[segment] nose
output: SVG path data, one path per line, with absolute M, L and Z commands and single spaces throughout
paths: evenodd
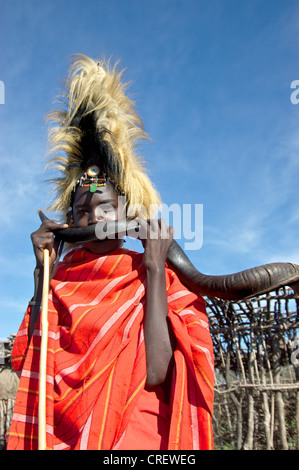
M 90 225 L 95 224 L 98 222 L 99 222 L 103 221 L 104 217 L 104 215 L 103 211 L 102 211 L 97 208 L 97 210 L 95 211 L 90 212 L 89 217 L 88 224 Z

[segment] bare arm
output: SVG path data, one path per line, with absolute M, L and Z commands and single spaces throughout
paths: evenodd
M 144 257 L 147 273 L 147 286 L 146 309 L 144 328 L 146 354 L 147 374 L 147 378 L 146 385 L 151 386 L 160 384 L 164 382 L 170 369 L 173 355 L 174 337 L 171 327 L 168 320 L 168 308 L 166 288 L 165 265 L 167 254 L 173 238 L 173 229 L 167 227 L 163 221 L 151 221 L 151 226 L 152 234 L 155 238 L 150 237 L 143 242 L 145 248 Z

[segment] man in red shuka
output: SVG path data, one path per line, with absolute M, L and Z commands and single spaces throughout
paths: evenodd
M 58 196 L 52 208 L 68 214 L 67 224 L 45 219 L 38 230 L 31 235 L 36 260 L 34 296 L 31 300 L 15 341 L 12 357 L 13 366 L 21 376 L 8 443 L 8 449 L 38 449 L 38 400 L 39 354 L 41 335 L 40 314 L 43 274 L 43 249 L 49 248 L 51 277 L 48 305 L 48 320 L 49 324 L 46 379 L 46 437 L 48 449 L 61 450 L 107 449 L 121 450 L 212 449 L 213 363 L 212 343 L 203 299 L 183 286 L 176 275 L 167 265 L 167 255 L 173 239 L 173 230 L 161 220 L 149 218 L 150 206 L 157 204 L 158 196 L 133 153 L 133 142 L 143 131 L 129 101 L 124 95 L 119 73 L 84 56 L 80 56 L 73 62 L 68 83 L 69 99 L 67 111 L 58 111 L 54 117 L 60 125 L 52 131 L 55 152 L 60 147 L 67 155 L 56 159 L 64 176 L 57 181 Z M 58 252 L 55 230 L 70 227 L 85 227 L 98 222 L 117 220 L 121 217 L 136 218 L 146 236 L 142 241 L 144 252 L 140 253 L 123 248 L 124 239 L 116 238 L 92 241 L 70 247 L 62 262 L 53 268 Z

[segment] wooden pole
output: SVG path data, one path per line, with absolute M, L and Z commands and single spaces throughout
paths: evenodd
M 38 413 L 38 450 L 46 450 L 46 377 L 47 355 L 48 331 L 48 306 L 49 284 L 49 250 L 44 248 L 44 269 L 43 286 L 42 301 L 41 324 L 41 338 L 40 357 L 39 380 L 39 390 Z

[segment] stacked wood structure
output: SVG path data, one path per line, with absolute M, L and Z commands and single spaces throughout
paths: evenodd
M 214 345 L 216 377 L 214 415 L 214 435 L 216 449 L 299 449 L 299 340 L 298 336 L 299 306 L 299 297 L 290 288 L 282 288 L 276 291 L 248 300 L 233 302 L 210 298 L 206 299 Z

